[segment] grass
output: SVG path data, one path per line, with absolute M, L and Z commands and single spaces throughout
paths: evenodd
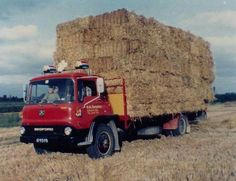
M 20 124 L 19 113 L 22 109 L 24 105 L 24 103 L 22 102 L 0 102 L 0 127 L 12 127 L 19 126 Z
M 19 113 L 17 112 L 13 113 L 0 113 L 0 127 L 12 127 L 19 126 L 20 124 Z

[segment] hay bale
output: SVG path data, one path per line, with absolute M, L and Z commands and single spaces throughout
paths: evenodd
M 65 59 L 71 69 L 77 60 L 87 60 L 92 70 L 96 73 L 107 77 L 116 76 L 120 76 L 126 79 L 127 93 L 128 113 L 132 116 L 149 116 L 181 112 L 184 111 L 195 111 L 205 109 L 205 105 L 204 100 L 212 100 L 213 97 L 211 89 L 211 85 L 214 79 L 212 54 L 209 48 L 209 44 L 201 38 L 183 30 L 165 25 L 151 18 L 142 17 L 123 9 L 108 13 L 93 17 L 79 18 L 72 21 L 57 25 L 57 47 L 54 56 L 54 60 L 56 65 Z

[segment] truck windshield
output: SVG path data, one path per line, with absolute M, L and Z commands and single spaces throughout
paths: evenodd
M 74 85 L 72 80 L 70 79 L 46 79 L 48 80 L 44 80 L 31 82 L 30 86 L 30 90 L 28 100 L 28 104 L 42 104 L 59 103 L 72 102 L 74 99 Z

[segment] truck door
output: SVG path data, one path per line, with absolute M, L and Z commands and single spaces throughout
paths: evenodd
M 99 115 L 102 109 L 100 96 L 98 95 L 96 87 L 96 79 L 79 79 L 77 80 L 78 92 L 78 103 L 81 108 L 82 115 L 80 119 L 80 125 L 85 128 L 87 128 L 89 127 L 92 120 L 98 115 Z

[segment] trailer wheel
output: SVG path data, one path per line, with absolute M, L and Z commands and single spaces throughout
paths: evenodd
M 92 144 L 88 147 L 87 146 L 87 151 L 88 155 L 92 158 L 99 158 L 103 157 L 110 156 L 113 154 L 115 145 L 115 141 L 113 133 L 110 127 L 104 124 L 99 124 L 94 134 L 94 140 Z
M 199 121 L 203 121 L 207 120 L 207 115 L 206 111 L 202 111 L 200 116 L 197 118 Z
M 46 148 L 41 145 L 34 143 L 34 149 L 36 153 L 40 155 L 50 153 L 52 152 L 50 150 Z
M 179 120 L 178 121 L 178 126 L 173 132 L 173 136 L 180 136 L 185 134 L 187 130 L 188 122 L 188 120 L 186 116 L 181 116 Z

